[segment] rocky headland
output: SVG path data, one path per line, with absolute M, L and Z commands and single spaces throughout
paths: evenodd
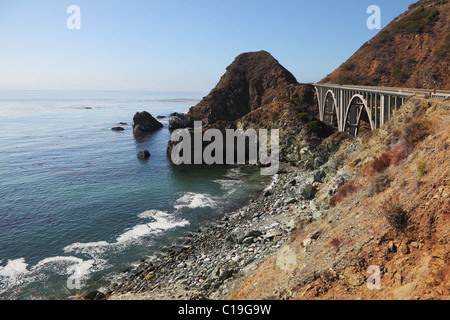
M 323 164 L 326 159 L 322 157 L 316 158 L 314 152 L 324 138 L 334 133 L 335 129 L 328 126 L 318 120 L 318 110 L 314 86 L 307 84 L 299 84 L 293 75 L 288 71 L 269 53 L 265 51 L 241 53 L 227 69 L 215 88 L 186 114 L 173 114 L 169 124 L 169 130 L 186 129 L 193 133 L 192 128 L 194 121 L 201 121 L 203 125 L 203 131 L 210 129 L 219 129 L 223 133 L 227 129 L 240 129 L 244 130 L 253 129 L 278 129 L 280 136 L 280 159 L 285 162 L 310 168 Z M 169 142 L 167 152 L 169 156 L 176 143 Z

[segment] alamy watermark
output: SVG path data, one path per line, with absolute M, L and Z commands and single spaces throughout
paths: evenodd
M 369 276 L 366 283 L 368 289 L 371 290 L 381 290 L 381 271 L 379 267 L 380 266 L 372 265 L 370 266 L 369 266 L 366 272 Z
M 82 287 L 82 283 L 81 281 L 82 275 L 79 270 L 73 270 L 73 274 L 67 279 L 66 285 L 69 290 L 75 290 L 73 289 L 80 290 Z
M 77 5 L 71 5 L 67 8 L 66 13 L 70 15 L 67 19 L 66 22 L 67 29 L 72 30 L 77 30 L 81 29 L 81 10 L 79 6 Z
M 273 175 L 277 174 L 279 167 L 279 129 L 274 129 L 270 130 L 270 156 L 268 152 L 269 142 L 269 130 L 265 129 L 256 130 L 250 129 L 246 131 L 230 129 L 225 130 L 225 139 L 221 130 L 215 129 L 209 129 L 203 132 L 202 121 L 195 121 L 193 134 L 186 129 L 178 129 L 173 132 L 171 139 L 174 143 L 178 142 L 171 152 L 171 160 L 175 165 L 186 164 L 197 164 L 218 165 L 225 164 L 229 165 L 244 164 L 261 165 L 261 175 Z M 208 146 L 204 147 L 204 142 L 209 142 Z
M 366 24 L 368 29 L 372 30 L 377 29 L 375 30 L 380 30 L 381 28 L 381 8 L 376 5 L 372 5 L 367 8 L 367 14 L 371 14 L 367 20 Z

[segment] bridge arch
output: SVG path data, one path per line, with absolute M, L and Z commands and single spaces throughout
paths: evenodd
M 331 89 L 326 92 L 325 98 L 323 104 L 323 118 L 325 123 L 332 125 L 336 127 L 339 127 L 340 119 L 339 120 L 338 106 L 336 98 L 334 93 Z
M 351 98 L 347 106 L 343 126 L 344 124 L 344 130 L 354 136 L 355 136 L 360 132 L 361 120 L 369 124 L 372 131 L 376 129 L 372 119 L 371 109 L 369 108 L 366 100 L 363 95 L 359 94 L 354 94 Z

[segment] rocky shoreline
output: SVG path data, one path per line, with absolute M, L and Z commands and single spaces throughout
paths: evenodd
M 237 277 L 243 276 L 255 269 L 267 258 L 278 251 L 289 239 L 292 232 L 299 226 L 318 218 L 321 215 L 310 207 L 310 200 L 318 183 L 311 172 L 302 172 L 298 168 L 283 164 L 278 175 L 274 177 L 272 184 L 247 205 L 236 211 L 228 214 L 182 239 L 163 249 L 154 259 L 144 262 L 117 278 L 109 287 L 102 290 L 105 294 L 99 296 L 113 300 L 142 299 L 158 300 L 183 299 L 189 300 L 226 298 L 229 294 L 227 284 Z

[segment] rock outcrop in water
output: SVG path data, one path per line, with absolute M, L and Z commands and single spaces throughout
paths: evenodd
M 135 135 L 140 136 L 156 131 L 162 128 L 163 126 L 159 121 L 154 118 L 151 114 L 145 111 L 141 112 L 139 112 L 134 115 L 133 122 L 132 127 L 133 125 L 133 131 Z
M 150 158 L 151 155 L 149 151 L 147 150 L 143 150 L 139 151 L 137 155 L 138 159 L 142 160 L 146 160 Z
M 171 120 L 169 122 L 169 131 L 173 131 L 177 129 L 191 127 L 193 126 L 193 121 L 191 116 L 185 114 L 175 113 L 174 113 L 170 116 L 172 116 Z

